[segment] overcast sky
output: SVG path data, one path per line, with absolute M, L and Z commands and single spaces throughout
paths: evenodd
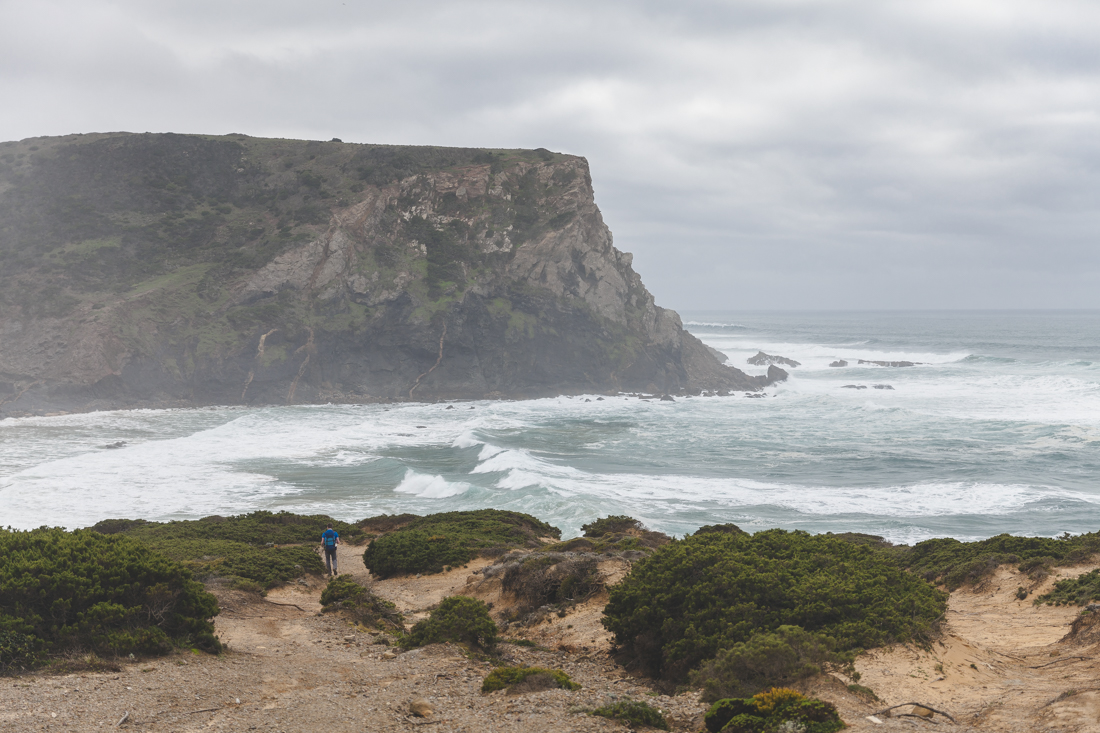
M 544 148 L 588 157 L 599 203 L 621 249 L 635 253 L 635 266 L 661 305 L 679 309 L 820 308 L 1099 308 L 1100 289 L 1100 2 L 1051 0 L 681 1 L 364 2 L 351 0 L 213 2 L 0 0 L 0 139 L 110 130 L 229 133 L 356 142 Z

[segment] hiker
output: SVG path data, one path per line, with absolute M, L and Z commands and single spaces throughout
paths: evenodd
M 326 571 L 335 577 L 338 573 L 337 568 L 337 547 L 340 543 L 339 535 L 333 529 L 330 523 L 321 538 L 325 556 Z

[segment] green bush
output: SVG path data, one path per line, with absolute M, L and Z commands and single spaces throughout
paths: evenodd
M 613 515 L 604 518 L 600 518 L 590 523 L 581 526 L 585 537 L 594 538 L 610 533 L 622 533 L 632 530 L 643 530 L 643 524 L 638 520 L 625 515 Z
M 0 674 L 28 670 L 38 666 L 40 660 L 38 651 L 40 646 L 32 636 L 11 630 L 0 630 Z
M 348 614 L 355 623 L 403 629 L 402 617 L 393 603 L 377 597 L 367 588 L 356 582 L 349 575 L 340 575 L 330 580 L 321 595 L 322 612 L 331 612 L 342 611 Z
M 508 563 L 502 577 L 502 589 L 514 595 L 518 601 L 517 614 L 523 614 L 545 605 L 566 604 L 584 600 L 595 591 L 603 587 L 600 581 L 596 559 L 592 557 L 572 557 L 556 553 L 539 553 L 527 557 L 517 562 Z
M 432 611 L 428 619 L 420 620 L 402 641 L 402 645 L 408 647 L 416 647 L 434 643 L 451 642 L 467 643 L 474 647 L 489 650 L 493 648 L 498 640 L 498 629 L 491 617 L 487 605 L 482 601 L 464 596 L 452 596 L 444 599 L 436 609 Z
M 1033 602 L 1037 605 L 1043 604 L 1060 606 L 1065 605 L 1085 605 L 1090 602 L 1100 600 L 1100 568 L 1080 575 L 1076 577 L 1057 581 L 1051 591 L 1036 598 Z
M 921 578 L 901 570 L 887 553 L 839 539 L 800 531 L 769 530 L 750 536 L 711 532 L 674 541 L 636 563 L 630 575 L 611 589 L 603 623 L 615 636 L 615 642 L 626 659 L 649 674 L 672 680 L 684 679 L 691 668 L 759 632 L 790 625 L 834 637 L 839 651 L 873 647 L 926 633 L 946 609 L 946 595 Z
M 703 663 L 690 677 L 692 684 L 703 689 L 703 701 L 711 702 L 724 698 L 748 697 L 766 689 L 789 684 L 821 673 L 825 667 L 851 665 L 855 655 L 835 653 L 836 641 L 824 634 L 808 632 L 796 626 L 781 626 L 773 632 L 763 631 L 755 633 L 745 642 L 740 642 L 718 653 L 716 658 Z
M 748 698 L 736 698 L 719 700 L 711 706 L 704 718 L 706 729 L 711 733 L 771 733 L 784 730 L 795 730 L 804 733 L 834 733 L 846 727 L 833 704 L 812 698 L 808 698 L 793 690 L 785 688 L 775 688 Z
M 502 667 L 492 670 L 482 683 L 481 691 L 487 693 L 507 688 L 521 683 L 534 675 L 545 675 L 553 680 L 554 686 L 568 690 L 578 690 L 582 686 L 572 681 L 568 674 L 560 670 L 555 670 L 536 667 Z
M 391 532 L 371 541 L 363 555 L 364 563 L 374 576 L 383 579 L 405 573 L 438 573 L 448 566 L 463 566 L 482 552 L 517 547 L 539 547 L 541 543 L 538 538 L 544 536 L 561 537 L 559 530 L 527 514 L 493 509 L 442 513 L 418 518 Z
M 362 540 L 366 535 L 359 527 L 334 520 L 324 515 L 301 515 L 285 512 L 258 511 L 248 514 L 231 517 L 211 516 L 202 519 L 159 523 L 142 520 L 112 519 L 99 522 L 90 529 L 105 534 L 124 534 L 173 559 L 183 563 L 201 578 L 221 577 L 240 578 L 256 582 L 263 588 L 270 588 L 307 573 L 318 574 L 323 573 L 323 563 L 314 549 L 327 525 L 331 523 L 345 541 L 352 543 Z
M 40 652 L 55 653 L 80 648 L 102 653 L 161 653 L 176 645 L 194 646 L 213 651 L 221 650 L 210 619 L 218 613 L 217 603 L 187 569 L 126 536 L 109 536 L 86 530 L 71 532 L 45 528 L 28 532 L 0 530 L 0 633 L 4 634 L 2 665 L 22 664 Z
M 339 533 L 343 542 L 355 544 L 367 536 L 360 527 L 333 519 L 326 515 L 302 515 L 286 512 L 257 511 L 247 514 L 228 517 L 210 516 L 197 520 L 172 521 L 163 524 L 144 520 L 110 519 L 98 523 L 90 529 L 106 534 L 125 533 L 136 537 L 181 540 L 190 539 L 223 540 L 252 545 L 264 546 L 268 544 L 319 544 L 321 535 L 329 523 Z
M 963 542 L 950 538 L 931 539 L 917 544 L 911 548 L 898 548 L 899 563 L 930 581 L 944 583 L 949 590 L 981 580 L 1003 564 L 1022 564 L 1022 573 L 1032 569 L 1038 564 L 1068 565 L 1087 561 L 1100 550 L 1100 532 L 1073 536 L 1066 534 L 1058 538 L 1024 537 L 1002 534 L 982 541 Z
M 622 700 L 590 711 L 591 715 L 603 717 L 621 721 L 627 724 L 630 728 L 647 727 L 668 731 L 670 728 L 662 713 L 657 709 L 644 702 Z

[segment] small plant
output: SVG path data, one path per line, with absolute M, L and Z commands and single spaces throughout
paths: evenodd
M 847 685 L 847 689 L 855 694 L 864 696 L 876 701 L 881 700 L 871 688 L 855 683 Z
M 549 679 L 540 679 L 536 687 L 543 689 L 554 687 L 570 690 L 580 689 L 581 685 L 572 681 L 568 674 L 562 671 L 535 667 L 502 667 L 493 670 L 484 680 L 481 688 L 482 692 L 487 693 L 519 685 L 535 677 L 544 677 Z
M 845 727 L 835 707 L 829 703 L 805 696 L 790 688 L 774 688 L 748 698 L 728 698 L 715 702 L 707 712 L 704 719 L 706 729 L 712 733 L 764 733 L 768 732 L 833 733 Z
M 1059 606 L 1064 605 L 1084 605 L 1092 601 L 1100 600 L 1100 570 L 1093 570 L 1078 576 L 1058 581 L 1050 592 L 1037 597 L 1034 602 L 1037 605 L 1042 604 Z
M 341 575 L 330 580 L 321 595 L 322 612 L 332 612 L 341 611 L 347 614 L 354 623 L 369 626 L 387 625 L 399 629 L 403 628 L 402 617 L 393 603 L 377 597 L 366 587 L 356 582 L 349 575 Z
M 774 632 L 761 631 L 755 634 L 746 642 L 736 644 L 718 654 L 716 658 L 705 663 L 689 676 L 693 684 L 703 688 L 703 701 L 711 702 L 724 698 L 745 697 L 764 690 L 820 674 L 825 667 L 850 667 L 854 658 L 853 654 L 836 653 L 836 640 L 823 634 L 810 632 L 796 626 L 781 626 Z
M 0 674 L 28 670 L 38 666 L 40 646 L 32 636 L 15 631 L 7 630 L 0 630 Z
M 627 700 L 623 700 L 590 711 L 591 715 L 622 721 L 632 728 L 639 727 L 648 727 L 666 731 L 671 730 L 661 711 L 644 702 Z
M 498 640 L 498 629 L 491 617 L 487 605 L 480 600 L 464 596 L 452 596 L 444 599 L 436 609 L 432 611 L 428 619 L 420 620 L 402 641 L 402 645 L 408 647 L 418 647 L 433 643 L 452 642 L 466 643 L 481 650 L 491 650 Z

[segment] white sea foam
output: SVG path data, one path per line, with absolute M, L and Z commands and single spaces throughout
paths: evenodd
M 409 494 L 419 497 L 436 499 L 456 496 L 464 493 L 469 490 L 470 485 L 462 482 L 451 482 L 438 475 L 429 475 L 421 474 L 409 469 L 401 483 L 394 490 L 395 492 Z
M 597 515 L 627 513 L 664 532 L 685 532 L 708 523 L 733 522 L 752 530 L 781 525 L 819 531 L 866 531 L 900 542 L 947 534 L 967 539 L 1003 531 L 1047 535 L 1095 528 L 1100 521 L 1100 489 L 1091 481 L 1100 471 L 1100 359 L 1080 348 L 1068 359 L 1053 349 L 1034 349 L 1043 358 L 965 358 L 977 348 L 936 353 L 926 337 L 911 348 L 881 346 L 906 340 L 854 339 L 840 345 L 802 344 L 797 337 L 711 330 L 704 339 L 733 356 L 734 366 L 760 373 L 742 362 L 760 350 L 802 361 L 786 382 L 768 388 L 769 399 L 698 398 L 656 403 L 620 396 L 461 403 L 454 410 L 439 404 L 241 408 L 117 412 L 0 421 L 0 524 L 85 526 L 107 517 L 183 518 L 282 508 L 354 519 L 384 512 L 422 512 L 493 506 L 531 512 L 572 532 Z M 854 367 L 854 358 L 935 362 L 922 368 Z M 827 363 L 843 357 L 853 366 L 837 370 Z M 122 450 L 104 450 L 103 445 L 125 439 Z M 843 384 L 863 384 L 867 390 L 842 389 Z

